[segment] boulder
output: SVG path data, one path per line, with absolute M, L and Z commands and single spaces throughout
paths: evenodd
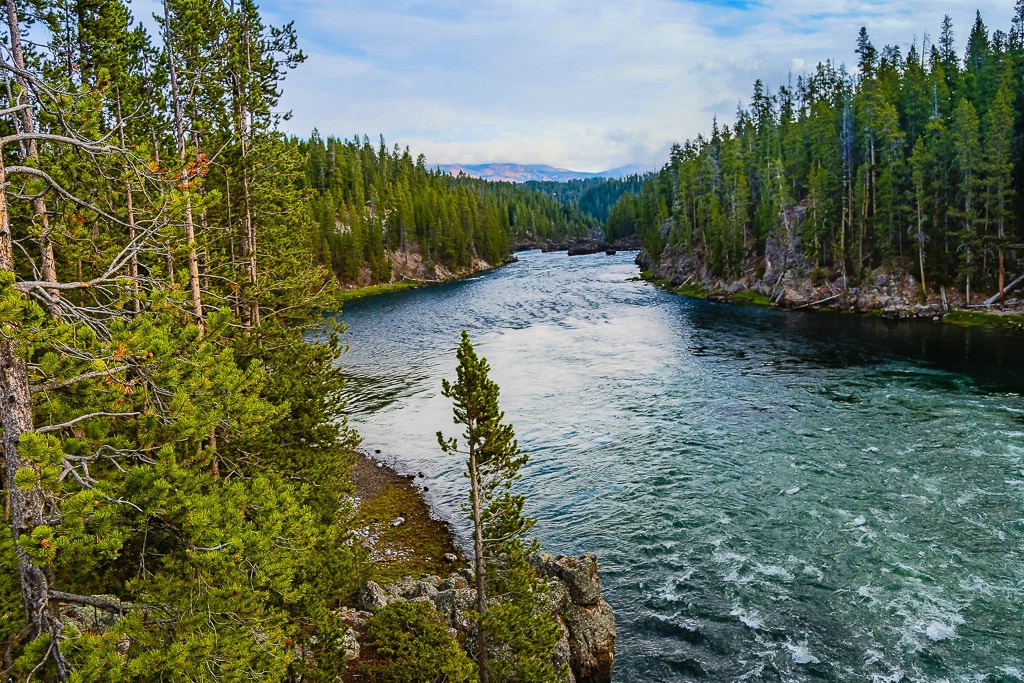
M 608 683 L 611 679 L 615 648 L 615 625 L 613 609 L 602 599 L 596 558 L 590 554 L 578 557 L 558 556 L 542 552 L 529 557 L 529 562 L 548 587 L 542 609 L 553 616 L 561 629 L 561 635 L 553 654 L 553 664 L 560 669 L 568 665 L 571 674 L 565 679 L 571 683 Z M 356 594 L 356 604 L 359 609 L 374 613 L 394 601 L 429 602 L 443 617 L 446 627 L 455 632 L 459 640 L 472 656 L 474 624 L 470 616 L 477 606 L 477 592 L 471 585 L 472 572 L 464 568 L 443 579 L 434 576 L 419 580 L 408 578 L 383 588 L 370 580 Z M 500 604 L 500 596 L 490 596 L 488 605 Z M 358 628 L 360 618 L 345 621 Z M 353 612 L 352 617 L 361 617 L 366 612 Z
M 568 628 L 572 670 L 577 683 L 606 683 L 611 681 L 615 650 L 616 630 L 613 609 L 602 600 L 596 605 L 590 606 L 570 605 L 565 613 L 565 621 Z
M 390 602 L 394 601 L 394 597 L 390 595 L 374 581 L 368 581 L 365 585 L 360 588 L 357 593 L 355 599 L 355 604 L 361 611 L 375 612 L 387 606 Z
M 338 648 L 341 652 L 343 658 L 346 662 L 358 659 L 361 651 L 357 631 L 352 628 L 347 628 L 339 640 L 338 644 Z
M 439 585 L 437 590 L 442 591 L 454 589 L 462 589 L 470 587 L 468 581 L 461 574 L 452 574 L 444 579 Z
M 563 614 L 572 602 L 566 585 L 561 581 L 556 578 L 547 580 L 548 590 L 546 594 L 547 609 L 553 613 L 558 614 Z
M 394 598 L 399 599 L 410 600 L 420 597 L 431 597 L 437 594 L 438 590 L 438 586 L 441 582 L 440 578 L 436 576 L 431 576 L 418 580 L 407 577 L 398 582 L 387 587 L 385 591 Z
M 554 556 L 549 553 L 542 552 L 531 556 L 530 563 L 541 576 L 556 578 L 564 584 L 573 603 L 579 605 L 597 605 L 601 600 L 601 592 L 596 559 L 593 555 L 584 555 L 579 557 L 565 556 Z
M 473 625 L 467 613 L 474 609 L 476 604 L 476 590 L 469 588 L 458 588 L 456 589 L 443 590 L 434 595 L 432 601 L 435 609 L 443 615 L 448 623 L 457 630 L 467 634 Z

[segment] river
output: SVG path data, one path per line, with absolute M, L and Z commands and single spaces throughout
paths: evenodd
M 528 252 L 512 265 L 470 280 L 352 302 L 344 309 L 349 420 L 371 448 L 406 472 L 423 473 L 429 503 L 467 534 L 458 504 L 467 497 L 462 461 L 439 453 L 434 432 L 456 435 L 449 402 L 440 395 L 441 378 L 453 379 L 459 330 L 466 328 L 501 388 L 501 405 L 530 459 L 520 486 L 544 548 L 557 553 L 598 555 L 605 597 L 615 609 L 618 627 L 615 681 L 1024 681 L 1024 339 L 1009 333 L 815 312 L 789 313 L 680 298 L 638 280 L 632 254 L 580 256 Z

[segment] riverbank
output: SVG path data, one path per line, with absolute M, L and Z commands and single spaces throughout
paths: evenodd
M 455 281 L 491 271 L 517 260 L 515 256 L 509 256 L 502 263 L 495 265 L 474 256 L 469 268 L 452 270 L 440 265 L 427 266 L 419 252 L 392 252 L 390 256 L 392 265 L 392 281 L 387 283 L 361 284 L 370 280 L 369 272 L 364 273 L 358 283 L 342 283 L 336 297 L 339 304 L 354 300 Z
M 925 294 L 917 280 L 908 273 L 898 274 L 878 269 L 853 286 L 843 274 L 819 269 L 809 269 L 797 251 L 786 252 L 769 243 L 766 256 L 754 263 L 738 278 L 713 277 L 696 259 L 689 257 L 664 257 L 656 263 L 645 250 L 637 256 L 636 262 L 641 268 L 641 278 L 675 294 L 712 301 L 763 306 L 788 310 L 816 309 L 860 314 L 890 319 L 924 319 L 966 326 L 1024 331 L 1024 301 L 1018 294 L 1008 293 L 1005 302 L 997 308 L 969 308 L 961 292 L 943 289 Z
M 349 472 L 354 486 L 355 536 L 367 551 L 371 575 L 356 596 L 355 606 L 340 613 L 351 630 L 344 640 L 348 665 L 342 680 L 351 683 L 368 680 L 363 669 L 376 660 L 374 651 L 363 648 L 367 619 L 390 603 L 428 600 L 450 632 L 458 633 L 458 642 L 468 642 L 473 632 L 472 621 L 465 616 L 475 608 L 476 593 L 472 587 L 473 574 L 455 541 L 453 529 L 433 516 L 424 498 L 423 474 L 403 475 L 367 453 L 359 453 Z M 540 580 L 547 584 L 549 593 L 541 608 L 553 614 L 562 634 L 553 654 L 556 668 L 567 667 L 572 673 L 565 680 L 580 683 L 609 683 L 615 656 L 616 627 L 612 607 L 602 598 L 596 558 L 590 555 L 568 557 L 539 552 L 529 558 Z
M 354 488 L 355 521 L 354 526 L 357 539 L 367 551 L 373 580 L 382 583 L 392 582 L 408 576 L 417 577 L 446 574 L 466 564 L 466 559 L 456 543 L 454 531 L 444 522 L 434 517 L 423 496 L 426 489 L 421 483 L 422 476 L 401 475 L 390 466 L 366 453 L 359 453 L 350 471 Z

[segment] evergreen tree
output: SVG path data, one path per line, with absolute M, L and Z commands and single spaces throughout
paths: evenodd
M 961 59 L 957 55 L 951 19 L 944 18 L 937 44 L 912 45 L 904 58 L 895 46 L 876 49 L 863 27 L 857 37 L 857 73 L 852 77 L 843 67 L 824 62 L 772 96 L 763 81 L 755 82 L 749 110 L 740 106 L 735 123 L 725 130 L 712 120 L 710 134 L 673 146 L 668 164 L 634 193 L 621 196 L 606 220 L 606 235 L 636 232 L 654 259 L 687 259 L 710 277 L 736 277 L 739 265 L 765 258 L 769 242 L 788 243 L 829 276 L 866 276 L 873 268 L 916 272 L 926 299 L 931 288 L 959 283 L 965 289 L 989 288 L 1003 292 L 1007 273 L 1021 272 L 1021 212 L 1024 190 L 1024 49 L 1021 40 L 1024 5 L 1018 1 L 1009 32 L 990 32 L 978 13 Z
M 453 400 L 454 422 L 465 426 L 462 451 L 456 438 L 446 439 L 440 431 L 437 436 L 442 452 L 464 454 L 467 458 L 467 477 L 470 481 L 469 518 L 473 526 L 478 618 L 476 649 L 481 681 L 558 680 L 550 658 L 559 635 L 551 616 L 538 614 L 543 588 L 525 558 L 537 547 L 523 539 L 536 522 L 523 514 L 524 497 L 511 491 L 529 457 L 518 448 L 512 426 L 504 422 L 504 414 L 498 406 L 499 387 L 489 378 L 489 363 L 477 355 L 465 330 L 457 353 L 457 382 L 442 381 L 442 395 Z M 501 601 L 489 606 L 487 593 Z M 501 658 L 491 656 L 494 650 L 501 652 Z

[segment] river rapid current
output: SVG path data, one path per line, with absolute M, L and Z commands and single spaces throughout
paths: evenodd
M 453 379 L 459 331 L 466 328 L 501 389 L 501 405 L 530 458 L 520 485 L 544 549 L 557 553 L 598 555 L 605 598 L 615 609 L 618 629 L 615 681 L 1024 681 L 1024 337 L 936 323 L 897 322 L 828 313 L 788 313 L 674 297 L 638 280 L 633 254 L 580 256 L 528 252 L 518 262 L 474 279 L 348 303 L 344 311 L 349 418 L 369 450 L 377 449 L 401 471 L 423 473 L 429 503 L 468 538 L 460 504 L 468 496 L 463 461 L 440 453 L 434 432 L 458 435 L 440 379 Z

